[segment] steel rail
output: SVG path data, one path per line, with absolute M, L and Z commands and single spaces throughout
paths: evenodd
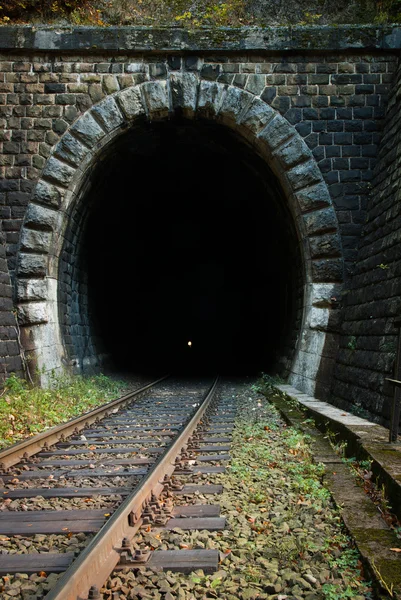
M 67 437 L 82 430 L 86 427 L 111 414 L 114 409 L 122 407 L 131 402 L 133 398 L 139 398 L 148 390 L 167 378 L 168 374 L 157 380 L 115 400 L 111 401 L 65 423 L 51 428 L 41 433 L 6 448 L 0 452 L 0 468 L 4 470 L 41 451 L 48 446 L 53 445 Z
M 100 588 L 117 565 L 122 547 L 122 541 L 126 537 L 130 542 L 142 524 L 141 514 L 144 506 L 153 494 L 158 497 L 163 490 L 164 486 L 163 482 L 165 475 L 170 476 L 174 471 L 176 458 L 188 442 L 214 397 L 219 379 L 217 376 L 200 406 L 164 454 L 156 462 L 143 481 L 138 484 L 79 556 L 62 576 L 54 588 L 45 596 L 45 600 L 85 600 L 96 596 L 89 591 L 94 587 Z

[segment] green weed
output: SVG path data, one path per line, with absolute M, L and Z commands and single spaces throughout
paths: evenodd
M 123 383 L 102 375 L 88 377 L 76 376 L 60 376 L 52 375 L 49 388 L 42 388 L 12 375 L 6 380 L 4 389 L 0 399 L 0 447 L 14 443 L 88 411 L 118 396 L 124 387 Z

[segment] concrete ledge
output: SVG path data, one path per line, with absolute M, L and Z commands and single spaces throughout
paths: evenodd
M 276 388 L 298 403 L 315 422 L 317 427 L 322 431 L 331 431 L 339 435 L 339 439 L 347 441 L 346 453 L 349 457 L 353 456 L 362 460 L 372 460 L 372 471 L 379 484 L 384 486 L 393 511 L 401 520 L 401 442 L 394 444 L 388 443 L 388 430 L 381 426 L 364 419 L 307 395 L 293 387 L 288 385 L 277 385 Z
M 0 26 L 0 50 L 84 51 L 164 51 L 168 52 L 193 51 L 297 51 L 317 50 L 321 51 L 356 50 L 370 50 L 393 51 L 401 48 L 401 28 L 396 25 L 373 25 L 307 26 L 285 27 L 202 28 L 189 30 L 178 27 L 113 27 L 35 26 Z
M 325 467 L 324 484 L 329 489 L 336 504 L 340 509 L 343 522 L 359 550 L 367 573 L 373 580 L 377 598 L 388 598 L 386 586 L 392 590 L 392 598 L 401 600 L 401 556 L 390 549 L 400 547 L 400 540 L 382 518 L 376 506 L 359 485 L 347 466 L 333 450 L 325 436 L 305 420 L 305 413 L 315 419 L 317 426 L 320 422 L 320 428 L 336 431 L 336 424 L 350 428 L 364 426 L 366 432 L 376 431 L 377 426 L 332 407 L 331 418 L 328 417 L 328 404 L 307 396 L 295 388 L 285 385 L 279 385 L 275 388 L 282 393 L 268 398 L 276 407 L 287 422 L 312 437 L 312 451 L 315 462 L 323 463 Z M 354 419 L 358 419 L 357 424 L 345 425 Z M 321 416 L 322 420 L 315 418 Z

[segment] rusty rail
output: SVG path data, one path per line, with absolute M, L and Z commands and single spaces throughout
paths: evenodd
M 4 470 L 39 452 L 48 446 L 53 445 L 71 435 L 78 432 L 86 427 L 111 414 L 114 409 L 123 407 L 128 404 L 134 399 L 140 398 L 145 392 L 159 383 L 168 377 L 168 374 L 124 396 L 92 410 L 63 424 L 51 428 L 39 434 L 8 447 L 0 452 L 0 468 Z
M 119 561 L 124 539 L 131 541 L 142 524 L 141 516 L 143 507 L 153 494 L 158 497 L 164 488 L 163 482 L 165 475 L 171 476 L 175 468 L 175 459 L 186 445 L 213 399 L 215 394 L 219 378 L 217 377 L 197 411 L 185 426 L 165 454 L 158 459 L 143 481 L 133 490 L 91 542 L 63 575 L 55 587 L 46 595 L 45 600 L 74 600 L 95 599 L 100 597 L 97 591 L 104 583 Z

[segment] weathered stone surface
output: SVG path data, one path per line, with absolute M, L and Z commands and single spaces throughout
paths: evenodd
M 84 145 L 75 137 L 69 133 L 66 133 L 61 140 L 57 145 L 54 152 L 55 156 L 76 166 L 78 166 L 88 153 L 89 149 Z
M 184 109 L 190 113 L 194 113 L 196 109 L 197 98 L 199 82 L 198 77 L 193 73 L 172 73 L 170 77 L 170 84 L 173 108 L 175 109 L 179 108 Z
M 341 239 L 338 233 L 334 233 L 330 234 L 327 234 L 310 238 L 309 241 L 311 256 L 312 258 L 327 257 L 341 256 Z
M 18 270 L 19 276 L 26 277 L 45 277 L 46 271 L 47 260 L 45 256 L 41 255 L 21 253 L 19 255 Z
M 317 282 L 329 282 L 342 281 L 343 277 L 343 262 L 340 258 L 338 259 L 318 259 L 312 261 L 312 272 L 313 280 Z
M 250 105 L 253 99 L 251 94 L 233 86 L 230 86 L 223 98 L 223 102 L 218 115 L 220 115 L 227 119 L 235 121 L 239 121 L 241 115 Z
M 268 151 L 273 152 L 282 143 L 286 140 L 295 135 L 295 130 L 288 122 L 288 121 L 279 115 L 276 115 L 260 133 L 258 137 L 266 144 Z
M 60 189 L 53 185 L 43 180 L 39 180 L 36 186 L 33 197 L 33 201 L 36 202 L 54 207 L 55 208 L 59 208 L 63 199 L 64 195 L 64 190 Z
M 40 253 L 46 253 L 49 251 L 51 242 L 51 233 L 46 231 L 36 230 L 32 230 L 25 228 L 24 229 L 21 234 L 21 251 L 34 251 Z
M 211 116 L 217 114 L 220 108 L 223 96 L 227 86 L 208 81 L 201 81 L 199 91 L 197 111 L 202 114 L 209 115 Z
M 326 184 L 323 181 L 313 186 L 296 191 L 295 196 L 302 211 L 308 211 L 325 206 L 330 206 L 331 200 Z M 335 215 L 334 208 L 333 210 L 333 215 Z
M 261 94 L 261 93 L 265 87 L 266 79 L 266 75 L 256 74 L 249 75 L 245 89 L 251 93 L 257 95 Z
M 76 170 L 72 167 L 52 156 L 48 160 L 45 168 L 43 172 L 43 177 L 60 185 L 67 188 Z
M 304 222 L 305 230 L 307 235 L 315 235 L 326 232 L 335 231 L 337 228 L 337 222 L 334 210 L 330 208 L 324 208 L 324 209 L 311 212 L 306 214 L 302 217 Z
M 249 108 L 241 118 L 241 124 L 245 126 L 255 135 L 259 133 L 275 115 L 277 113 L 267 104 L 256 97 Z
M 116 92 L 120 89 L 119 86 L 117 78 L 115 75 L 105 75 L 103 78 L 103 87 L 104 91 L 108 94 L 112 94 Z
M 167 85 L 166 81 L 153 81 L 142 84 L 143 93 L 149 114 L 151 119 L 164 117 L 168 115 L 170 109 L 169 104 Z
M 150 50 L 164 52 L 168 49 L 175 52 L 192 51 L 238 51 L 239 47 L 243 51 L 294 51 L 329 50 L 333 51 L 369 48 L 373 50 L 399 50 L 401 43 L 399 29 L 390 24 L 367 26 L 349 25 L 317 26 L 278 26 L 265 28 L 245 27 L 240 29 L 230 27 L 219 29 L 217 35 L 215 27 L 195 29 L 168 27 L 124 27 L 112 26 L 107 28 L 101 27 L 68 27 L 61 29 L 47 25 L 39 26 L 3 26 L 0 48 L 11 50 L 20 49 L 39 51 L 75 51 L 80 53 L 97 49 L 103 51 L 126 51 L 145 52 Z M 134 69 L 142 67 L 141 63 L 131 63 Z M 276 4 L 265 6 L 276 12 Z M 304 17 L 300 15 L 293 21 L 297 22 Z M 297 2 L 299 11 L 302 5 Z
M 287 143 L 279 148 L 274 154 L 278 160 L 282 168 L 286 170 L 300 163 L 307 161 L 311 156 L 311 151 L 299 135 L 293 138 Z
M 47 280 L 43 279 L 19 279 L 17 283 L 17 299 L 20 301 L 26 301 L 31 300 L 35 301 L 42 300 L 46 300 L 48 292 Z
M 122 125 L 124 121 L 124 119 L 113 97 L 108 97 L 92 108 L 91 111 L 94 115 L 95 119 L 99 121 L 104 130 L 108 132 Z
M 21 325 L 30 325 L 48 322 L 48 317 L 47 302 L 31 302 L 27 304 L 22 304 L 18 306 L 18 320 Z
M 91 148 L 99 141 L 105 136 L 105 132 L 99 124 L 95 120 L 90 112 L 86 112 L 83 116 L 78 119 L 72 127 L 71 131 L 79 138 L 90 148 Z
M 56 229 L 60 220 L 61 215 L 57 212 L 35 204 L 31 203 L 28 208 L 26 215 L 25 222 L 28 227 L 33 227 L 37 229 L 52 231 Z
M 128 88 L 123 91 L 116 94 L 117 101 L 121 107 L 124 114 L 130 120 L 145 114 L 145 109 L 142 98 L 141 89 L 140 85 L 135 87 Z
M 317 165 L 315 160 L 312 159 L 304 163 L 297 165 L 291 169 L 286 173 L 286 176 L 294 190 L 300 189 L 322 181 L 322 177 L 321 172 Z

